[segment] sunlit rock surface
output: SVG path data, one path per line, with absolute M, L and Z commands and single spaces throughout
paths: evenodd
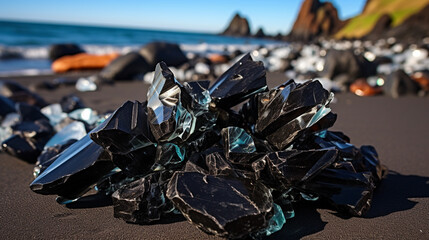
M 101 117 L 72 97 L 65 99 L 62 111 L 68 112 L 68 117 L 84 123 L 86 128 L 99 125 L 77 141 L 83 133 L 83 128 L 63 127 L 64 134 L 60 131 L 44 147 L 33 149 L 31 142 L 44 131 L 22 125 L 26 120 L 31 127 L 39 121 L 49 122 L 48 118 L 30 106 L 24 105 L 17 111 L 22 119 L 18 124 L 11 120 L 11 128 L 21 131 L 2 143 L 4 150 L 22 158 L 30 151 L 42 151 L 34 173 L 37 177 L 29 187 L 37 193 L 58 195 L 58 202 L 67 204 L 78 199 L 94 186 L 101 193 L 113 196 L 114 216 L 129 222 L 141 224 L 155 222 L 175 213 L 181 213 L 191 223 L 206 233 L 228 238 L 262 238 L 282 229 L 288 219 L 295 216 L 293 208 L 295 202 L 324 200 L 340 213 L 361 217 L 370 207 L 373 191 L 386 173 L 386 168 L 380 164 L 376 150 L 371 146 L 355 147 L 344 133 L 327 130 L 335 123 L 336 117 L 329 107 L 333 97 L 317 80 L 300 83 L 290 80 L 271 90 L 267 87 L 263 63 L 254 61 L 248 53 L 210 85 L 210 81 L 179 82 L 164 62 L 157 64 L 153 80 L 147 94 L 147 102 L 127 101 L 103 122 L 106 117 Z M 11 146 L 20 144 L 25 151 L 17 152 Z M 12 110 L 6 108 L 5 114 Z

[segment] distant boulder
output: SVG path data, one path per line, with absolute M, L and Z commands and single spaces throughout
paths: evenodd
M 359 78 L 365 78 L 376 74 L 376 64 L 367 60 L 361 55 L 356 55 L 350 50 L 337 50 L 333 49 L 328 51 L 325 62 L 324 70 L 320 73 L 321 77 L 331 79 L 339 84 L 343 90 L 347 90 L 352 82 Z
M 109 81 L 120 80 L 130 80 L 134 79 L 136 75 L 141 74 L 148 72 L 150 68 L 148 64 L 144 58 L 140 54 L 136 52 L 131 52 L 115 59 L 100 72 L 100 77 L 105 80 Z
M 383 89 L 385 94 L 394 97 L 392 98 L 397 98 L 397 97 L 409 94 L 409 95 L 413 95 L 417 94 L 420 88 L 419 87 L 418 83 L 416 82 L 402 70 L 398 70 L 390 74 L 385 78 L 385 82 L 383 86 Z
M 51 61 L 53 61 L 61 57 L 69 55 L 74 55 L 80 53 L 84 53 L 85 51 L 81 49 L 78 45 L 71 43 L 67 44 L 55 44 L 50 47 L 49 53 L 49 57 Z
M 149 65 L 152 71 L 154 70 L 157 63 L 164 61 L 168 66 L 172 66 L 176 67 L 188 61 L 188 59 L 180 48 L 179 45 L 171 43 L 163 42 L 153 42 L 146 45 L 139 50 L 140 54 L 144 57 L 146 61 Z
M 235 36 L 250 36 L 250 28 L 248 20 L 245 18 L 240 16 L 239 13 L 236 13 L 226 29 L 223 31 L 222 35 Z
M 318 0 L 305 0 L 302 5 L 297 18 L 290 33 L 289 34 L 288 39 L 294 41 L 309 41 L 316 37 L 321 36 L 329 36 L 333 34 L 339 30 L 343 26 L 343 22 L 339 20 L 337 11 L 335 7 L 329 2 L 321 2 Z
M 266 36 L 262 28 L 259 28 L 255 34 L 254 33 L 254 37 L 258 38 L 262 38 L 266 37 Z

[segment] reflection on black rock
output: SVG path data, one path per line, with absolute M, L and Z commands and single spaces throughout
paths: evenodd
M 30 186 L 33 191 L 43 194 L 57 194 L 59 202 L 66 203 L 81 197 L 89 189 L 95 185 L 97 190 L 113 197 L 114 216 L 135 223 L 149 223 L 168 216 L 170 212 L 181 213 L 187 220 L 206 233 L 228 238 L 260 238 L 271 234 L 281 229 L 288 219 L 294 216 L 293 206 L 296 201 L 307 201 L 326 200 L 341 213 L 362 216 L 370 207 L 373 191 L 387 170 L 380 163 L 377 153 L 372 146 L 354 147 L 344 133 L 328 131 L 337 118 L 328 106 L 334 97 L 317 81 L 309 81 L 301 85 L 291 80 L 269 91 L 266 83 L 264 66 L 259 62 L 254 62 L 249 55 L 245 55 L 209 87 L 209 81 L 181 83 L 176 80 L 173 74 L 163 62 L 157 64 L 154 79 L 147 93 L 147 102 L 127 101 L 100 125 L 76 142 L 63 142 L 66 138 L 56 137 L 51 146 L 46 147 L 39 159 L 37 177 Z M 18 132 L 2 144 L 5 151 L 24 159 L 36 159 L 43 149 L 33 144 L 37 139 L 54 133 L 41 123 L 48 120 L 42 117 L 32 108 L 22 105 L 19 111 L 25 120 L 12 128 Z M 78 111 L 78 115 L 87 111 L 79 99 L 69 97 L 63 99 L 62 106 L 64 112 Z M 79 121 L 90 121 L 92 125 L 102 121 L 82 117 Z M 6 106 L 1 113 L 7 114 L 12 110 Z M 240 110 L 231 109 L 244 102 Z M 30 117 L 26 112 L 34 112 Z

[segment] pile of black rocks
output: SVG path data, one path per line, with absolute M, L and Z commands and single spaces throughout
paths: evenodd
M 105 120 L 77 142 L 68 142 L 66 148 L 56 144 L 59 153 L 40 167 L 36 178 L 29 187 L 36 193 L 58 195 L 57 202 L 66 203 L 76 201 L 95 186 L 98 191 L 112 196 L 115 216 L 129 222 L 142 224 L 156 221 L 180 213 L 191 223 L 206 233 L 228 238 L 260 238 L 271 234 L 281 229 L 287 219 L 294 216 L 293 204 L 298 201 L 327 200 L 338 212 L 361 217 L 370 207 L 373 191 L 387 170 L 380 163 L 375 149 L 371 146 L 356 147 L 349 143 L 349 138 L 341 132 L 327 131 L 336 121 L 336 115 L 330 111 L 329 104 L 334 97 L 317 81 L 309 81 L 301 85 L 291 80 L 275 88 L 269 90 L 266 83 L 265 69 L 262 63 L 253 61 L 250 55 L 246 55 L 210 85 L 210 81 L 178 82 L 165 63 L 158 63 L 152 84 L 148 91 L 146 102 L 126 102 Z

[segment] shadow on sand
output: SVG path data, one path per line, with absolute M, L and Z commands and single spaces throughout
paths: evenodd
M 429 198 L 429 177 L 425 177 L 413 175 L 403 175 L 394 171 L 390 171 L 386 177 L 381 183 L 375 191 L 371 208 L 364 218 L 373 218 L 382 217 L 396 212 L 405 211 L 413 208 L 418 203 L 410 199 L 417 198 Z M 295 217 L 291 219 L 288 219 L 282 230 L 270 236 L 266 239 L 300 239 L 304 237 L 324 230 L 325 226 L 327 222 L 322 221 L 321 216 L 317 209 L 323 209 L 330 208 L 326 203 L 320 202 L 299 202 L 294 205 Z M 67 208 L 75 209 L 84 208 L 95 208 L 108 206 L 112 205 L 112 201 L 110 197 L 102 194 L 92 194 L 94 195 L 85 196 L 73 203 L 67 204 Z M 167 224 L 186 220 L 183 216 L 175 214 L 169 214 L 160 220 L 150 224 Z M 349 218 L 351 217 L 336 213 L 331 213 L 343 218 Z
M 393 213 L 411 209 L 418 203 L 410 199 L 417 198 L 429 198 L 429 177 L 418 176 L 414 175 L 404 175 L 390 170 L 388 174 L 382 181 L 374 193 L 372 205 L 370 211 L 362 218 L 374 218 L 386 216 Z M 300 239 L 304 237 L 324 230 L 324 228 L 327 222 L 322 221 L 320 214 L 316 209 L 319 208 L 329 208 L 325 203 L 313 203 L 305 202 L 294 205 L 295 215 L 294 219 L 289 219 L 280 231 L 267 238 L 271 240 L 278 239 Z M 350 218 L 341 214 L 335 213 L 331 213 L 337 216 L 345 219 Z

